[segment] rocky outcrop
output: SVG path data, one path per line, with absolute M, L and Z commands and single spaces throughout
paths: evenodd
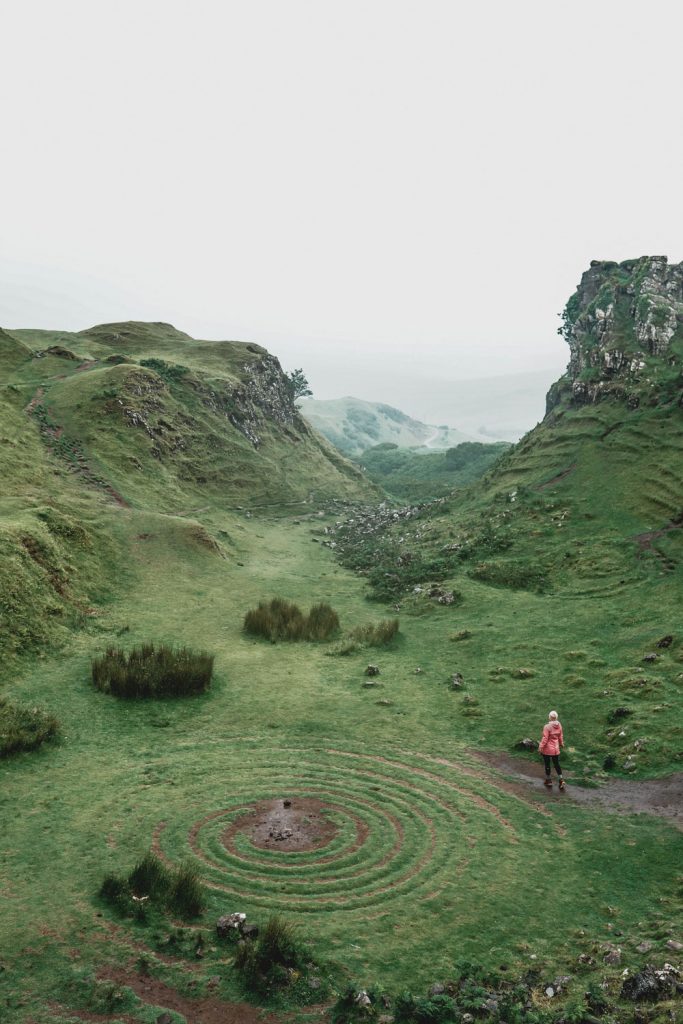
M 570 359 L 566 375 L 550 389 L 547 402 L 549 412 L 564 398 L 575 404 L 597 401 L 608 396 L 623 398 L 634 408 L 642 398 L 642 385 L 655 382 L 651 373 L 658 361 L 672 367 L 680 365 L 683 342 L 683 263 L 669 265 L 666 257 L 656 256 L 621 263 L 594 261 L 582 277 L 581 282 L 562 313 L 563 325 L 559 330 L 570 346 Z

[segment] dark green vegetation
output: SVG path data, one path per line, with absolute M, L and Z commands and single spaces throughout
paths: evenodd
M 148 643 L 127 651 L 121 648 L 109 647 L 104 655 L 93 659 L 91 669 L 93 683 L 101 691 L 123 698 L 170 697 L 194 695 L 204 693 L 209 687 L 213 671 L 214 656 L 203 652 L 196 652 L 185 647 L 176 649 L 163 644 L 158 646 Z
M 301 640 L 318 641 L 328 640 L 339 628 L 339 617 L 329 604 L 322 602 L 312 606 L 308 615 L 304 615 L 297 604 L 277 598 L 267 602 L 259 602 L 258 607 L 247 612 L 244 621 L 244 631 L 248 634 L 265 638 L 272 641 L 283 640 L 297 641 Z
M 623 972 L 680 960 L 680 835 L 667 820 L 571 799 L 578 782 L 603 783 L 608 755 L 621 785 L 679 767 L 682 680 L 683 426 L 678 396 L 628 369 L 593 403 L 569 378 L 545 422 L 459 497 L 407 508 L 378 507 L 371 487 L 315 437 L 284 421 L 261 391 L 259 443 L 250 442 L 226 415 L 206 419 L 234 449 L 233 470 L 199 426 L 185 425 L 208 482 L 190 479 L 182 448 L 158 447 L 154 432 L 120 414 L 119 398 L 87 398 L 99 373 L 155 374 L 163 406 L 192 419 L 194 390 L 181 383 L 183 411 L 174 405 L 179 366 L 224 392 L 226 363 L 235 355 L 233 390 L 249 389 L 251 356 L 244 347 L 192 342 L 157 325 L 126 325 L 73 336 L 18 334 L 0 348 L 5 386 L 0 392 L 3 695 L 26 708 L 43 705 L 60 721 L 60 743 L 3 760 L 0 964 L 0 1010 L 11 1024 L 51 1024 L 85 1012 L 150 1024 L 170 1002 L 160 993 L 150 1006 L 139 976 L 189 996 L 243 999 L 245 986 L 229 949 L 214 938 L 217 917 L 238 911 L 259 922 L 280 914 L 311 939 L 315 964 L 334 964 L 332 1002 L 346 986 L 391 994 L 391 1013 L 420 1022 L 464 1011 L 486 1020 L 481 989 L 514 1019 L 541 1020 L 631 1020 L 634 1006 L 622 992 Z M 112 701 L 87 682 L 92 657 L 109 647 L 137 647 L 148 639 L 215 652 L 215 685 L 192 700 Z M 96 896 L 106 874 L 118 879 L 150 849 L 169 873 L 187 866 L 200 880 L 207 907 L 190 928 L 178 928 L 175 911 L 123 916 Z M 266 595 L 284 594 L 302 609 L 314 598 L 335 608 L 352 649 L 343 657 L 326 657 L 335 645 L 261 643 L 243 633 L 244 613 Z M 568 792 L 562 796 L 506 778 L 482 759 L 538 735 L 550 707 L 556 707 L 565 727 Z M 392 620 L 400 614 L 400 633 L 367 656 L 368 618 Z M 387 608 L 370 615 L 367 581 L 386 585 Z M 667 1020 L 669 992 L 649 1011 L 650 1022 Z M 286 1006 L 290 986 L 256 1001 Z M 679 340 L 673 332 L 666 373 L 675 374 Z M 30 354 L 57 345 L 79 356 Z M 507 1004 L 506 984 L 527 986 Z M 376 679 L 365 677 L 368 659 L 381 669 Z M 566 975 L 559 996 L 545 990 Z M 461 957 L 480 967 L 461 972 Z
M 56 718 L 39 707 L 22 705 L 0 698 L 0 758 L 23 751 L 34 750 L 48 740 L 54 738 L 58 730 L 58 723 Z
M 292 923 L 275 914 L 266 923 L 254 940 L 240 942 L 236 952 L 234 965 L 248 991 L 270 1000 L 281 990 L 287 990 L 290 1001 L 300 1003 L 317 1002 L 329 996 L 327 981 L 315 963 L 312 950 L 303 943 Z
M 394 497 L 409 501 L 423 501 L 447 495 L 455 488 L 472 483 L 485 473 L 491 466 L 510 446 L 505 442 L 487 444 L 472 442 L 463 442 L 455 447 L 439 452 L 401 448 L 391 443 L 383 443 L 365 451 L 356 461 L 373 481 Z
M 176 869 L 169 869 L 150 851 L 142 857 L 125 879 L 112 873 L 107 875 L 100 886 L 99 895 L 102 900 L 114 908 L 119 914 L 135 918 L 141 921 L 147 921 L 149 916 L 159 910 L 167 910 L 185 920 L 197 918 L 205 908 L 206 902 L 197 870 L 192 864 L 183 864 Z

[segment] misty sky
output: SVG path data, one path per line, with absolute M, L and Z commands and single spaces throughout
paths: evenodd
M 166 320 L 198 337 L 248 339 L 267 345 L 288 368 L 303 366 L 318 398 L 351 395 L 390 403 L 423 417 L 436 382 L 442 398 L 438 422 L 458 423 L 458 411 L 442 401 L 449 381 L 536 371 L 549 382 L 567 365 L 566 346 L 556 334 L 558 314 L 591 258 L 623 259 L 656 253 L 683 260 L 681 15 L 676 0 L 523 0 L 465 4 L 454 0 L 221 0 L 116 0 L 23 0 L 1 6 L 0 325 L 78 330 L 99 322 L 129 319 Z

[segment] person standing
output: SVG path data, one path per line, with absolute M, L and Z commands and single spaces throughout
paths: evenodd
M 544 726 L 543 733 L 539 746 L 539 752 L 543 755 L 545 768 L 545 778 L 544 783 L 546 787 L 552 788 L 551 771 L 551 760 L 558 776 L 559 791 L 565 790 L 565 784 L 560 763 L 559 754 L 564 745 L 562 725 L 559 721 L 557 711 L 550 711 L 548 718 L 548 723 Z

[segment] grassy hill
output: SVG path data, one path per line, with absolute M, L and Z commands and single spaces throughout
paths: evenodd
M 402 448 L 390 443 L 379 444 L 367 450 L 356 460 L 368 477 L 398 500 L 423 501 L 447 495 L 455 488 L 464 486 L 479 478 L 509 447 L 506 442 L 490 443 L 462 442 L 455 447 L 439 452 L 418 452 Z
M 632 1019 L 634 1006 L 622 995 L 623 973 L 678 960 L 680 833 L 664 820 L 590 802 L 591 787 L 617 774 L 623 784 L 672 772 L 680 742 L 682 647 L 678 460 L 683 444 L 680 407 L 643 377 L 588 403 L 570 373 L 545 423 L 459 496 L 401 510 L 378 500 L 374 487 L 295 417 L 272 357 L 232 343 L 196 343 L 162 325 L 118 325 L 73 335 L 13 331 L 0 353 L 13 366 L 0 387 L 1 698 L 56 716 L 58 739 L 1 760 L 3 843 L 0 868 L 0 1012 L 10 1024 L 65 1024 L 74 1020 L 151 1024 L 168 1008 L 172 1020 L 255 1019 L 259 1005 L 285 1020 L 316 1017 L 349 987 L 371 993 L 370 1021 L 386 1011 L 409 1024 L 456 1021 L 466 1012 L 493 1024 Z M 202 697 L 123 701 L 94 689 L 90 661 L 113 645 L 128 650 L 149 640 L 206 650 L 215 656 L 215 679 Z M 282 993 L 249 991 L 234 967 L 234 946 L 216 936 L 216 920 L 237 910 L 262 927 L 272 913 L 283 914 L 313 946 L 302 971 L 288 971 Z M 123 916 L 97 895 L 105 875 L 125 875 L 150 848 L 170 867 L 196 870 L 208 907 L 185 923 L 157 901 Z M 242 630 L 246 610 L 274 597 L 333 605 L 341 620 L 340 634 L 327 644 L 258 640 Z M 537 767 L 534 787 L 489 764 L 526 736 L 537 738 L 550 706 L 558 707 L 566 731 L 569 794 L 546 793 Z M 387 646 L 367 646 L 377 620 L 399 616 L 400 630 Z M 285 799 L 309 838 L 302 847 L 284 841 Z M 676 1009 L 671 989 L 648 1012 L 652 1024 Z M 258 828 L 266 821 L 281 829 L 277 840 Z M 575 323 L 590 314 L 580 296 Z M 367 601 L 368 581 L 381 603 Z M 583 781 L 582 803 L 570 796 Z
M 304 417 L 335 446 L 347 455 L 359 456 L 367 449 L 382 443 L 393 443 L 403 448 L 415 448 L 423 446 L 425 452 L 430 449 L 445 449 L 464 442 L 477 440 L 460 431 L 446 426 L 431 426 L 414 419 L 399 410 L 385 404 L 369 402 L 350 397 L 333 400 L 302 399 L 298 405 Z

